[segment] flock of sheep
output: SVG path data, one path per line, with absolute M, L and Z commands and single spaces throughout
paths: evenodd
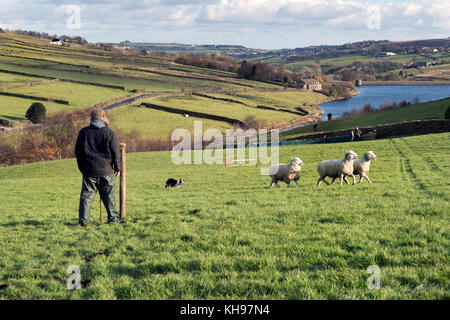
M 370 164 L 371 160 L 376 160 L 376 156 L 373 151 L 366 152 L 360 160 L 354 151 L 350 150 L 345 153 L 344 158 L 339 160 L 326 160 L 319 163 L 317 169 L 319 174 L 319 178 L 317 182 L 317 187 L 324 181 L 328 186 L 330 184 L 325 178 L 329 177 L 333 179 L 331 184 L 338 178 L 340 179 L 340 183 L 342 186 L 344 180 L 348 184 L 346 177 L 350 175 L 353 179 L 353 185 L 357 184 L 356 183 L 355 175 L 358 174 L 360 176 L 359 185 L 365 177 L 370 184 L 372 182 L 367 175 L 370 169 Z M 294 181 L 298 185 L 298 181 L 300 178 L 301 165 L 303 165 L 303 161 L 293 156 L 288 164 L 279 164 L 270 167 L 269 172 L 272 179 L 269 188 L 270 188 L 275 184 L 279 189 L 278 181 L 283 181 L 289 186 L 291 181 Z

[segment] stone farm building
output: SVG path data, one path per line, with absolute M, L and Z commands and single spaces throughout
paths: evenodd
M 317 90 L 322 90 L 322 85 L 318 80 L 312 79 L 302 79 L 300 84 L 300 88 L 310 91 Z

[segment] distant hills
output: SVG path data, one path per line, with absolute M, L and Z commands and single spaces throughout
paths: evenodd
M 156 51 L 162 51 L 173 54 L 178 54 L 182 53 L 191 54 L 213 54 L 218 53 L 235 57 L 246 56 L 251 56 L 259 53 L 263 53 L 267 50 L 254 49 L 239 45 L 193 45 L 189 44 L 169 43 L 150 43 L 136 42 L 124 41 L 114 45 L 121 46 L 127 46 L 134 47 L 141 50 Z
M 172 54 L 187 54 L 192 55 L 219 54 L 254 62 L 262 60 L 276 68 L 283 68 L 291 73 L 299 71 L 305 74 L 319 73 L 332 75 L 335 80 L 354 81 L 359 79 L 366 81 L 398 81 L 402 80 L 415 81 L 450 81 L 450 38 L 401 41 L 373 40 L 350 43 L 339 45 L 324 45 L 272 50 L 248 48 L 240 45 L 197 45 L 170 43 L 141 43 L 125 41 L 115 45 L 127 48 L 135 48 L 148 51 L 161 51 Z
M 353 54 L 365 54 L 374 55 L 381 54 L 385 52 L 391 52 L 399 54 L 409 54 L 427 52 L 434 49 L 440 49 L 440 52 L 446 52 L 450 50 L 450 36 L 449 38 L 400 41 L 381 40 L 377 41 L 370 40 L 343 44 L 341 45 L 326 45 L 279 49 L 273 50 L 249 48 L 241 45 L 199 45 L 172 43 L 150 43 L 123 41 L 115 45 L 124 46 L 128 46 L 151 51 L 163 51 L 175 54 L 183 53 L 190 54 L 209 54 L 218 53 L 234 57 L 245 58 L 263 58 L 269 56 L 290 56 L 307 57 L 326 58 L 332 56 L 339 56 Z

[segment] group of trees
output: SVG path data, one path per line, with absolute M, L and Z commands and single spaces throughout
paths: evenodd
M 354 85 L 350 83 L 336 83 L 332 84 L 331 80 L 328 76 L 310 71 L 288 72 L 282 68 L 278 69 L 275 69 L 270 65 L 262 61 L 252 62 L 243 61 L 237 71 L 237 73 L 241 78 L 258 81 L 278 83 L 287 87 L 292 87 L 296 88 L 301 87 L 303 83 L 302 79 L 314 79 L 318 81 L 322 84 L 322 93 L 329 96 L 346 99 L 351 98 L 351 91 L 355 89 Z
M 287 72 L 285 69 L 281 68 L 276 69 L 267 63 L 263 61 L 251 62 L 244 60 L 236 71 L 239 77 L 245 79 L 266 82 L 273 82 L 287 86 L 292 87 L 296 87 L 301 84 L 301 79 L 307 79 L 314 78 L 322 82 L 322 75 L 307 71 L 297 72 Z
M 56 35 L 52 37 L 54 37 L 58 38 L 63 41 L 71 43 L 82 44 L 87 44 L 88 42 L 86 39 L 79 36 L 75 36 L 73 37 L 65 35 L 58 37 Z
M 316 78 L 316 73 L 307 71 L 297 72 L 288 72 L 282 68 L 275 69 L 274 67 L 265 62 L 261 61 L 253 62 L 244 60 L 239 65 L 239 60 L 231 57 L 218 54 L 208 55 L 196 55 L 180 54 L 175 58 L 175 62 L 180 64 L 189 65 L 205 68 L 235 72 L 240 78 L 250 80 L 276 83 L 287 86 L 296 87 L 300 83 L 301 79 L 310 78 Z
M 352 91 L 356 89 L 352 83 L 347 83 L 343 82 L 345 83 L 340 83 L 326 84 L 321 91 L 323 93 L 328 96 L 334 97 L 335 98 L 348 99 L 352 97 L 351 92 Z
M 276 70 L 271 66 L 263 61 L 253 62 L 249 62 L 244 60 L 236 71 L 239 77 L 250 80 L 261 81 L 277 81 L 286 83 L 289 79 L 286 74 L 283 70 Z
M 194 55 L 181 54 L 176 57 L 174 62 L 185 65 L 190 65 L 199 67 L 204 68 L 227 71 L 231 72 L 235 72 L 238 64 L 238 60 L 230 57 L 218 54 Z
M 17 34 L 30 36 L 42 38 L 49 39 L 57 38 L 63 41 L 80 44 L 86 44 L 88 43 L 86 39 L 85 39 L 80 36 L 73 36 L 63 35 L 59 36 L 55 34 L 51 35 L 48 33 L 44 32 L 40 32 L 23 30 L 14 30 L 13 32 Z
M 360 79 L 367 81 L 374 80 L 380 78 L 380 74 L 386 73 L 392 71 L 402 69 L 404 65 L 386 59 L 381 61 L 367 61 L 369 62 L 357 61 L 351 64 L 336 68 L 330 69 L 326 72 L 329 74 L 334 74 L 336 79 L 339 79 L 345 81 L 352 81 Z M 398 79 L 383 79 L 386 80 L 396 80 Z M 390 73 L 386 75 L 389 78 L 389 75 L 394 73 Z M 399 75 L 395 73 L 395 75 Z

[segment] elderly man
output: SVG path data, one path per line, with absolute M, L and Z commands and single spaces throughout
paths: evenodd
M 86 226 L 89 222 L 90 209 L 97 191 L 98 190 L 102 201 L 106 208 L 108 216 L 108 223 L 121 223 L 116 207 L 114 191 L 114 178 L 120 174 L 120 155 L 118 142 L 113 131 L 108 127 L 109 121 L 104 110 L 99 109 L 92 112 L 90 125 L 80 130 L 76 142 L 75 151 L 78 167 L 83 176 L 83 180 L 79 206 L 79 225 Z

